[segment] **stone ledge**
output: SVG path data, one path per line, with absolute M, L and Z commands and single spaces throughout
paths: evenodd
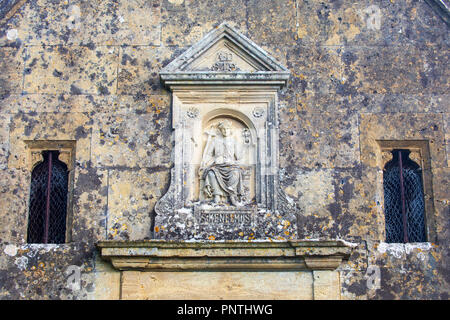
M 187 271 L 199 271 L 203 270 L 216 271 L 283 271 L 318 270 L 335 270 L 343 260 L 347 260 L 352 250 L 352 245 L 340 240 L 332 241 L 203 241 L 196 242 L 184 241 L 168 241 L 149 240 L 145 241 L 102 241 L 97 244 L 102 259 L 110 261 L 117 270 Z
M 210 72 L 193 72 L 181 72 L 173 73 L 161 72 L 160 74 L 161 80 L 165 86 L 170 88 L 175 85 L 200 85 L 204 84 L 215 85 L 270 85 L 281 87 L 286 85 L 290 75 L 288 72 L 268 72 L 264 71 L 254 72 L 236 72 L 232 73 Z

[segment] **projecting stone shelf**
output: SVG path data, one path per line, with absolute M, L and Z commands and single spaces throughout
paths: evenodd
M 147 241 L 104 241 L 97 244 L 103 259 L 111 262 L 114 267 L 119 270 L 154 271 L 280 271 L 335 270 L 343 260 L 347 260 L 352 250 L 352 244 L 340 240 L 332 241 L 200 241 L 196 242 L 176 241 L 149 240 Z

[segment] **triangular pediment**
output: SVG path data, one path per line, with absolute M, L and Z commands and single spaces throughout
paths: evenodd
M 238 32 L 227 24 L 223 24 L 206 35 L 203 39 L 183 53 L 163 69 L 160 73 L 162 81 L 168 86 L 179 84 L 213 83 L 230 84 L 240 83 L 285 85 L 289 75 L 289 70 L 282 65 L 256 44 Z

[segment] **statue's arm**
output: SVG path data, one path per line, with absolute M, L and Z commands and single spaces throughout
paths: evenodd
M 202 161 L 200 165 L 200 169 L 204 169 L 211 164 L 211 162 L 214 156 L 214 141 L 212 141 L 208 140 L 207 144 L 206 144 L 202 159 Z

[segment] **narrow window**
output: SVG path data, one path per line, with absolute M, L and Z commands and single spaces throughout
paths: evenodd
M 410 151 L 405 149 L 394 149 L 392 152 L 393 158 L 385 166 L 383 175 L 385 214 L 386 236 L 386 242 L 393 243 L 426 242 L 425 222 L 424 207 L 425 209 L 422 176 L 422 171 L 419 165 L 409 158 Z
M 30 198 L 27 239 L 27 243 L 65 243 L 66 227 L 67 197 L 68 191 L 68 174 L 67 165 L 58 160 L 59 151 L 43 151 L 42 154 L 44 160 L 34 168 L 32 172 Z

